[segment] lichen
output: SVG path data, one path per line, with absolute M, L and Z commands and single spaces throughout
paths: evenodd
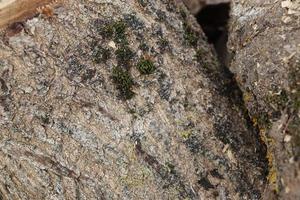
M 192 131 L 191 130 L 188 130 L 180 132 L 181 139 L 182 138 L 185 140 L 189 139 L 191 137 L 192 133 Z

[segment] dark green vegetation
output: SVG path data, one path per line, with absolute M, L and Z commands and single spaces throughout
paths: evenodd
M 113 39 L 117 44 L 123 45 L 127 45 L 128 43 L 126 36 L 126 23 L 121 20 L 119 21 L 109 23 L 105 23 L 103 27 L 100 27 L 99 33 L 105 38 Z
M 111 76 L 116 87 L 119 91 L 121 98 L 127 100 L 133 97 L 134 93 L 132 89 L 134 82 L 130 74 L 131 62 L 134 56 L 134 54 L 129 46 L 128 40 L 126 35 L 127 25 L 124 20 L 120 20 L 113 22 L 95 22 L 102 25 L 97 29 L 99 33 L 104 39 L 108 39 L 112 40 L 116 43 L 118 48 L 115 52 L 115 55 L 119 66 L 115 66 L 112 70 L 112 74 Z M 99 48 L 95 51 L 94 58 L 96 63 L 106 62 L 110 57 L 110 50 L 105 48 Z
M 123 45 L 118 48 L 120 49 L 117 49 L 115 53 L 116 55 L 117 60 L 119 65 L 121 65 L 127 68 L 129 68 L 130 64 L 130 60 L 133 58 L 134 54 L 130 48 L 127 45 L 123 46 Z
M 121 96 L 125 99 L 129 99 L 133 97 L 134 93 L 131 89 L 134 83 L 132 78 L 128 71 L 127 70 L 120 67 L 114 67 L 112 71 L 112 78 L 117 88 L 120 92 Z
M 155 70 L 156 68 L 151 60 L 145 59 L 141 59 L 137 65 L 137 68 L 141 74 L 152 74 Z
M 191 27 L 192 26 L 189 26 L 187 22 L 185 22 L 183 23 L 184 33 L 184 37 L 188 44 L 192 46 L 197 46 L 198 40 L 198 36 L 195 32 Z

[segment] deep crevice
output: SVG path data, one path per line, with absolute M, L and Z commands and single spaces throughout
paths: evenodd
M 213 44 L 221 64 L 226 66 L 227 68 L 228 62 L 228 52 L 227 48 L 228 32 L 228 22 L 230 18 L 230 4 L 228 3 L 220 3 L 222 4 L 213 5 L 209 5 L 203 8 L 196 16 L 198 22 L 201 26 L 204 32 L 207 37 L 209 43 Z
M 238 106 L 243 116 L 247 123 L 247 127 L 250 133 L 254 133 L 253 137 L 256 142 L 256 146 L 255 148 L 259 149 L 258 158 L 250 158 L 249 162 L 259 162 L 255 163 L 264 169 L 264 178 L 266 178 L 268 171 L 266 156 L 267 149 L 266 145 L 260 139 L 260 134 L 258 126 L 254 124 L 247 108 L 243 96 L 243 92 L 236 81 L 235 76 L 229 69 L 230 58 L 227 47 L 228 35 L 229 35 L 228 28 L 228 23 L 230 19 L 230 3 L 222 3 L 220 4 L 212 5 L 208 5 L 203 8 L 200 12 L 196 14 L 196 18 L 207 38 L 208 42 L 214 46 L 220 65 L 221 65 L 212 81 L 217 82 L 223 82 L 221 83 L 216 83 L 220 89 L 219 88 L 219 93 L 223 96 L 227 97 L 230 102 L 235 105 Z M 236 139 L 234 138 L 225 138 L 232 136 L 225 135 L 220 138 L 221 140 L 223 137 L 225 144 L 227 139 Z M 220 124 L 217 126 L 221 126 Z

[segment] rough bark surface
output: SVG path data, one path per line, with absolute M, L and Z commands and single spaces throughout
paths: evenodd
M 230 67 L 236 76 L 238 82 L 244 93 L 244 100 L 254 122 L 260 127 L 260 131 L 268 147 L 269 173 L 268 178 L 271 190 L 274 190 L 277 197 L 281 199 L 300 199 L 300 131 L 300 113 L 299 115 L 300 96 L 300 0 L 293 1 L 287 0 L 274 1 L 268 0 L 244 0 L 242 1 L 233 1 L 232 8 L 232 20 L 230 34 L 230 47 L 233 54 L 233 61 Z M 267 193 L 265 199 L 270 199 Z
M 12 35 L 13 29 L 1 34 L 0 50 L 0 199 L 216 199 L 259 199 L 264 189 L 266 172 L 265 150 L 256 132 L 249 124 L 242 110 L 229 99 L 224 88 L 227 80 L 220 71 L 211 47 L 206 43 L 203 34 L 192 17 L 188 15 L 183 5 L 165 0 L 150 1 L 146 0 L 113 0 L 66 1 L 62 7 L 55 9 L 52 19 L 42 15 L 28 21 L 22 25 L 23 29 Z

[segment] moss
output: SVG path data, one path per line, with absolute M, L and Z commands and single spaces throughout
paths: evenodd
M 153 62 L 147 59 L 141 59 L 137 65 L 137 68 L 141 74 L 151 74 L 155 71 L 156 67 L 154 66 Z
M 267 113 L 263 112 L 262 112 L 258 114 L 252 119 L 253 123 L 256 127 L 257 124 L 260 128 L 267 129 L 271 128 L 271 123 L 270 118 Z
M 99 30 L 101 35 L 105 38 L 113 39 L 117 44 L 128 44 L 128 42 L 126 38 L 126 27 L 127 29 L 126 23 L 121 20 L 115 22 L 105 23 L 105 25 Z
M 128 42 L 126 36 L 126 27 L 127 27 L 125 23 L 122 21 L 118 21 L 113 24 L 114 34 L 114 41 L 119 44 L 128 44 Z
M 187 22 L 185 22 L 183 23 L 184 33 L 184 38 L 187 42 L 190 45 L 195 47 L 196 45 L 197 47 L 198 40 L 198 36 L 193 29 L 189 26 Z
M 118 67 L 114 67 L 112 71 L 112 77 L 115 84 L 120 93 L 121 97 L 125 99 L 129 99 L 133 97 L 134 96 L 134 92 L 132 91 L 132 87 L 134 83 L 132 78 L 128 71 L 121 68 L 122 67 L 116 66 Z
M 98 30 L 100 34 L 101 35 L 105 38 L 111 38 L 113 36 L 114 32 L 113 25 L 110 23 L 105 23 L 104 25 L 99 28 L 98 29 Z
M 98 47 L 95 47 L 94 51 L 93 52 L 93 58 L 94 62 L 99 63 L 97 64 L 104 62 L 105 64 L 110 57 L 111 57 L 111 53 L 110 49 L 101 47 L 96 46 Z
M 116 55 L 117 60 L 119 65 L 126 66 L 128 66 L 129 63 L 132 58 L 133 58 L 134 54 L 130 48 L 126 45 L 124 46 L 122 46 L 118 49 L 117 49 L 115 53 Z
M 180 12 L 180 16 L 185 20 L 187 18 L 187 14 L 184 9 L 185 8 L 181 8 L 179 12 Z

